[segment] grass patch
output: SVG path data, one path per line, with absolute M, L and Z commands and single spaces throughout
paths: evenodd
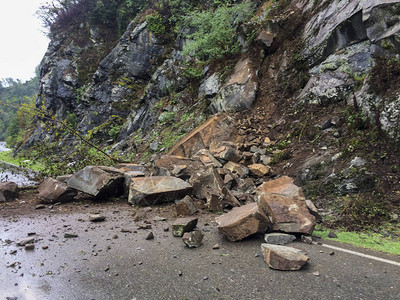
M 328 235 L 331 230 L 318 226 L 314 232 L 315 235 L 319 236 L 323 239 L 336 241 L 360 247 L 365 248 L 396 255 L 400 255 L 400 239 L 393 239 L 390 237 L 384 237 L 380 234 L 369 232 L 350 232 L 335 230 L 337 238 L 329 238 Z
M 0 152 L 0 161 L 3 161 L 17 166 L 24 167 L 28 168 L 35 171 L 41 171 L 45 168 L 44 167 L 41 163 L 37 162 L 33 163 L 31 161 L 27 162 L 26 163 L 26 158 L 17 156 L 18 157 L 13 157 L 12 152 L 12 150 L 8 150 L 10 151 Z

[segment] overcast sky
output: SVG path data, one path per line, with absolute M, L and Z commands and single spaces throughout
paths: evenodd
M 43 0 L 0 0 L 0 79 L 9 77 L 25 81 L 31 79 L 34 75 L 34 70 L 39 64 L 46 51 L 49 40 L 41 31 L 41 21 L 34 15 L 38 8 L 40 3 L 46 2 Z

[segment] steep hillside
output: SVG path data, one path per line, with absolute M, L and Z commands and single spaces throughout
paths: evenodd
M 99 14 L 110 10 L 91 6 L 89 1 L 76 1 L 51 27 L 52 40 L 40 68 L 41 81 L 36 106 L 66 121 L 70 126 L 113 156 L 124 160 L 146 162 L 159 154 L 168 152 L 177 141 L 214 114 L 227 113 L 233 117 L 236 137 L 232 138 L 243 152 L 255 153 L 255 160 L 272 166 L 273 176 L 290 175 L 323 210 L 324 220 L 334 225 L 337 221 L 355 227 L 367 225 L 378 221 L 398 220 L 400 200 L 399 160 L 400 58 L 399 29 L 400 1 L 393 0 L 377 1 L 332 0 L 312 1 L 241 1 L 144 1 L 128 14 L 133 20 L 117 40 L 121 25 L 110 22 L 116 15 Z M 59 162 L 65 172 L 94 161 L 85 160 L 91 152 L 80 139 L 57 124 L 47 129 L 43 118 L 26 144 L 31 147 L 39 145 L 51 153 L 50 146 L 56 146 L 66 152 L 52 157 L 52 163 Z M 129 1 L 114 1 L 117 16 Z M 113 2 L 103 0 L 104 7 Z

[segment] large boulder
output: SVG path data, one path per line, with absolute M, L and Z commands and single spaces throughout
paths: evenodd
M 265 232 L 268 226 L 269 222 L 267 217 L 262 210 L 258 207 L 257 203 L 252 203 L 239 207 L 234 208 L 226 214 L 215 219 L 218 224 L 218 229 L 231 241 L 237 241 L 259 232 L 261 233 Z
M 19 193 L 19 189 L 17 184 L 13 182 L 7 182 L 3 183 L 0 183 L 0 202 L 4 202 L 13 201 L 18 197 Z
M 61 181 L 51 178 L 47 178 L 39 185 L 38 190 L 38 197 L 42 203 L 49 203 L 53 204 L 53 203 L 73 201 L 74 196 L 78 193 L 73 189 L 67 186 L 66 182 Z
M 156 173 L 162 170 L 166 170 L 172 174 L 174 174 L 174 171 L 177 166 L 186 166 L 181 168 L 182 170 L 178 173 L 176 177 L 184 178 L 187 179 L 191 177 L 195 172 L 201 168 L 203 164 L 200 161 L 185 157 L 173 155 L 164 155 L 154 162 L 154 172 Z
M 257 74 L 258 70 L 254 68 L 254 62 L 248 56 L 239 61 L 236 65 L 233 75 L 229 78 L 227 83 L 222 87 L 219 93 L 211 103 L 210 107 L 213 112 L 233 112 L 245 110 L 251 107 L 255 99 L 258 88 L 258 78 Z
M 267 263 L 270 268 L 279 270 L 288 271 L 299 270 L 305 265 L 309 258 L 306 256 L 304 251 L 290 247 L 277 245 L 267 244 L 263 243 L 261 247 L 262 254 L 266 263 Z
M 166 202 L 174 201 L 183 197 L 192 189 L 192 186 L 188 183 L 178 178 L 170 176 L 155 176 L 151 177 L 132 178 L 130 187 L 129 191 L 128 202 L 132 204 L 137 204 L 143 206 L 158 204 Z
M 295 185 L 292 178 L 285 176 L 274 180 L 266 182 L 257 188 L 256 192 L 256 196 L 259 205 L 269 217 L 272 224 L 272 230 L 277 231 L 281 231 L 289 233 L 297 233 L 312 234 L 315 224 L 315 217 L 310 214 L 306 204 L 305 198 L 301 188 Z
M 191 132 L 183 138 L 170 150 L 168 154 L 173 155 L 185 157 L 191 157 L 195 154 L 202 149 L 212 148 L 213 145 L 218 145 L 220 141 L 227 140 L 233 140 L 235 137 L 236 129 L 230 116 L 222 114 L 214 116 L 206 122 Z
M 210 166 L 198 170 L 189 180 L 193 187 L 193 193 L 197 198 L 202 199 L 208 199 L 208 205 L 210 205 L 210 195 L 215 194 L 221 199 L 221 207 L 231 206 L 235 207 L 240 205 L 239 201 L 236 198 L 225 186 L 223 179 L 214 167 Z
M 110 167 L 98 166 L 88 166 L 74 174 L 67 181 L 68 187 L 72 188 L 95 197 L 100 198 L 111 196 L 119 197 L 123 193 L 124 173 L 118 169 Z

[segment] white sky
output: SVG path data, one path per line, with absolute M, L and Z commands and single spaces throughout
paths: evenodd
M 40 3 L 46 2 L 43 0 L 0 0 L 0 79 L 9 77 L 22 80 L 23 82 L 30 79 L 34 76 L 35 69 L 39 64 L 45 53 L 49 42 L 47 38 L 41 31 L 41 21 L 34 15 L 38 8 Z

